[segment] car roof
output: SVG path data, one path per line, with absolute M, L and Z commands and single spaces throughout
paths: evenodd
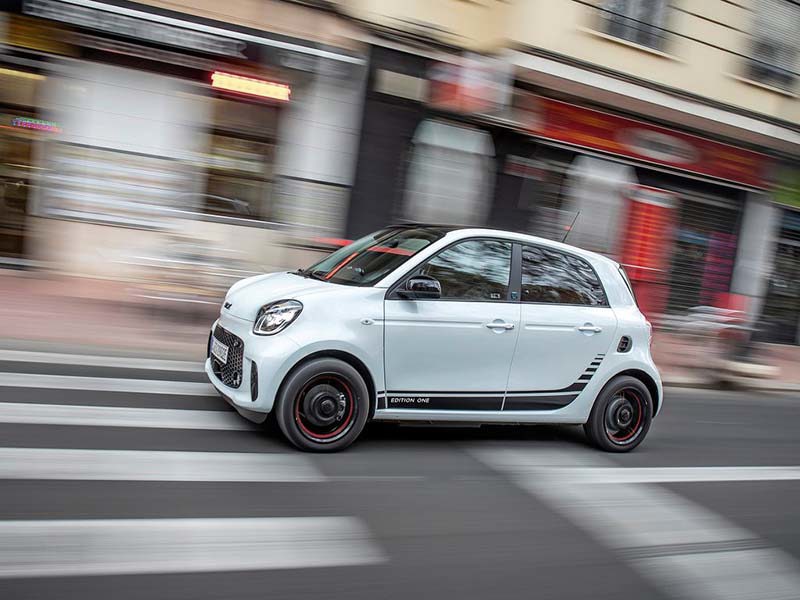
M 603 255 L 561 242 L 524 233 L 490 227 L 481 227 L 426 223 L 402 223 L 390 227 L 405 228 L 415 228 L 436 229 L 451 239 L 458 239 L 475 236 L 485 236 L 501 238 L 523 243 L 529 243 L 561 250 L 579 255 L 591 261 L 606 262 L 618 267 L 619 263 Z

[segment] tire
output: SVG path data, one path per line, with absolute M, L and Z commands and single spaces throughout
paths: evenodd
M 319 358 L 304 364 L 292 372 L 281 387 L 275 409 L 275 418 L 282 433 L 293 445 L 302 450 L 316 452 L 334 452 L 344 449 L 354 442 L 365 426 L 369 413 L 369 392 L 364 380 L 357 370 L 343 361 L 332 358 Z
M 649 430 L 652 421 L 653 407 L 652 397 L 648 389 L 640 380 L 630 376 L 618 376 L 609 381 L 601 391 L 596 399 L 588 421 L 584 426 L 584 431 L 591 442 L 597 447 L 608 452 L 627 452 L 633 450 L 643 441 Z

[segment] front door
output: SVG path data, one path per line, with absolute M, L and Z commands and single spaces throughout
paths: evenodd
M 533 246 L 522 246 L 521 309 L 520 333 L 508 383 L 508 391 L 503 410 L 551 410 L 561 408 L 572 402 L 593 377 L 614 342 L 617 322 L 613 311 L 608 305 L 602 285 L 590 264 L 580 257 L 548 248 Z
M 390 293 L 385 302 L 385 369 L 387 394 L 386 409 L 464 410 L 500 410 L 519 329 L 521 304 L 511 298 L 510 279 L 512 243 L 493 239 L 471 239 L 458 242 L 441 251 L 412 273 L 435 277 L 441 284 L 442 294 L 440 299 L 407 300 Z

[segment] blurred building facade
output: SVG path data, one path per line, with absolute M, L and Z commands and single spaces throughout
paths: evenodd
M 365 1 L 342 2 L 372 24 L 373 38 L 359 157 L 347 233 L 356 236 L 384 222 L 402 218 L 485 224 L 559 238 L 569 231 L 568 242 L 610 255 L 626 265 L 644 311 L 654 318 L 700 305 L 746 308 L 752 319 L 761 314 L 768 320 L 766 338 L 797 342 L 800 325 L 800 299 L 797 274 L 797 171 L 800 152 L 799 49 L 800 7 L 792 1 L 768 0 L 690 2 L 658 0 L 553 0 L 404 3 Z
M 235 268 L 232 277 L 263 269 L 300 265 L 303 253 L 339 238 L 349 239 L 397 220 L 452 222 L 510 228 L 559 239 L 608 254 L 626 265 L 644 310 L 652 316 L 681 312 L 698 305 L 744 306 L 752 317 L 764 313 L 768 339 L 797 343 L 800 326 L 800 82 L 800 6 L 789 0 L 470 0 L 303 0 L 162 1 L 16 0 L 4 16 L 0 82 L 3 205 L 0 250 L 6 261 L 39 261 L 64 271 L 116 278 L 149 252 L 168 264 L 202 252 Z
M 341 230 L 335 216 L 346 214 L 363 96 L 366 55 L 354 25 L 332 11 L 281 1 L 179 2 L 95 2 L 79 0 L 19 0 L 3 18 L 2 90 L 5 118 L 3 139 L 21 158 L 6 157 L 3 176 L 5 207 L 2 220 L 17 233 L 3 247 L 5 260 L 46 265 L 58 271 L 100 277 L 133 276 L 144 262 L 209 267 L 214 261 L 236 266 L 230 277 L 279 266 L 287 260 L 262 250 L 283 248 L 277 241 L 288 224 L 314 231 Z

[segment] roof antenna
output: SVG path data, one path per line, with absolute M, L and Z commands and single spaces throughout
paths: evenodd
M 577 211 L 576 214 L 568 228 L 566 228 L 566 230 L 561 240 L 560 239 L 561 243 L 564 243 L 572 230 L 580 214 L 580 211 Z

